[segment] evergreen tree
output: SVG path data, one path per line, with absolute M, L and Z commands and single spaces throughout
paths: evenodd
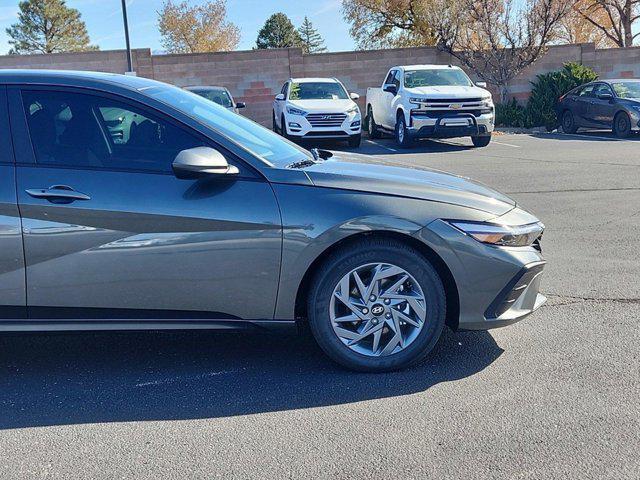
M 16 54 L 50 53 L 94 50 L 98 47 L 91 46 L 85 23 L 81 20 L 81 16 L 78 10 L 66 6 L 65 0 L 27 0 L 19 3 L 18 22 L 5 30 L 9 38 L 8 42 L 12 47 L 9 53 Z
M 298 31 L 302 41 L 302 46 L 304 53 L 319 53 L 324 52 L 327 50 L 324 43 L 324 40 L 318 31 L 313 26 L 312 22 L 305 16 L 304 21 Z
M 298 47 L 302 46 L 302 39 L 289 18 L 283 13 L 276 13 L 269 17 L 262 28 L 260 29 L 256 43 L 257 49 Z

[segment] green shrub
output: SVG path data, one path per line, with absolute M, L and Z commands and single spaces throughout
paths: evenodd
M 515 99 L 510 100 L 512 101 L 502 104 L 495 104 L 496 126 L 503 127 L 528 128 L 531 126 L 531 121 L 529 113 L 525 107 L 517 103 Z
M 597 75 L 593 70 L 578 63 L 571 62 L 564 65 L 561 70 L 537 75 L 536 81 L 532 82 L 532 91 L 526 107 L 532 126 L 544 126 L 550 131 L 557 127 L 559 123 L 556 113 L 556 109 L 559 97 L 576 87 L 583 84 L 597 79 Z

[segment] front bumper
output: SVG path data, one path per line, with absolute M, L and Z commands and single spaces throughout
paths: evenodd
M 452 111 L 450 114 L 429 116 L 422 114 L 418 115 L 412 114 L 410 125 L 408 128 L 409 135 L 415 138 L 450 138 L 483 135 L 490 134 L 494 129 L 494 123 L 495 117 L 494 112 L 477 115 L 462 112 L 458 113 Z
M 359 113 L 347 115 L 342 123 L 330 126 L 322 126 L 312 125 L 305 116 L 295 115 L 285 113 L 286 130 L 289 136 L 301 138 L 330 139 L 348 139 L 352 136 L 361 134 L 362 124 L 361 116 Z
M 469 330 L 484 330 L 506 326 L 521 320 L 535 311 L 545 303 L 546 297 L 539 292 L 545 261 L 538 246 L 509 248 L 491 246 L 479 242 L 442 220 L 436 220 L 423 229 L 418 234 L 419 238 L 433 248 L 450 270 L 457 288 L 459 312 L 458 318 L 451 324 L 452 319 L 448 319 L 449 324 L 456 329 Z

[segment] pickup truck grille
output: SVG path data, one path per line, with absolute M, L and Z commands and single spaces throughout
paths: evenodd
M 340 127 L 344 121 L 347 117 L 347 115 L 342 113 L 311 113 L 306 115 L 306 118 L 313 127 Z
M 453 117 L 463 115 L 468 115 L 470 114 L 476 117 L 480 116 L 483 112 L 479 109 L 466 109 L 462 110 L 444 109 L 424 109 L 422 110 L 412 110 L 411 113 L 413 116 L 420 117 L 427 117 L 434 118 L 441 117 Z
M 448 98 L 440 98 L 438 99 L 425 99 L 425 103 L 441 104 L 462 103 L 476 103 L 481 101 L 481 98 L 466 98 L 462 99 Z

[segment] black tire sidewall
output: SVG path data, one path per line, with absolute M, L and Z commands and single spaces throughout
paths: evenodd
M 491 140 L 491 135 L 482 135 L 478 136 L 472 136 L 472 142 L 475 147 L 479 147 L 480 148 L 485 147 L 489 145 Z
M 563 114 L 562 119 L 562 128 L 564 133 L 567 133 L 571 134 L 575 133 L 577 129 L 575 125 L 575 119 L 572 112 L 570 110 L 566 110 Z M 570 125 L 567 126 L 566 123 L 567 123 L 565 119 L 570 119 Z
M 379 133 L 377 127 L 374 120 L 372 108 L 370 107 L 368 108 L 367 117 L 367 129 L 369 137 L 374 139 L 379 137 Z
M 631 122 L 629 116 L 624 112 L 619 112 L 614 118 L 614 126 L 613 130 L 616 136 L 620 138 L 625 138 L 630 134 L 631 128 Z M 624 117 L 626 121 L 626 130 L 618 130 L 618 124 L 621 117 Z
M 348 143 L 349 147 L 353 148 L 357 148 L 360 146 L 361 142 L 361 134 L 356 134 L 358 135 L 354 135 L 349 138 Z
M 407 130 L 404 115 L 398 115 L 397 118 L 395 130 L 395 140 L 397 145 L 402 148 L 406 148 L 411 147 L 412 141 Z M 401 142 L 399 138 L 399 133 L 402 128 L 403 132 L 403 141 Z
M 312 286 L 308 301 L 309 323 L 314 336 L 320 347 L 335 361 L 353 370 L 378 372 L 395 370 L 409 366 L 422 360 L 432 349 L 440 337 L 445 323 L 446 299 L 442 282 L 437 273 L 425 257 L 415 250 L 399 243 L 389 243 L 369 244 L 350 248 L 330 257 L 318 273 Z M 419 284 L 425 296 L 425 302 L 427 310 L 426 323 L 416 339 L 405 350 L 386 357 L 370 357 L 354 352 L 342 343 L 333 330 L 329 315 L 330 301 L 335 287 L 341 278 L 356 267 L 369 263 L 391 263 L 404 269 L 412 275 Z

